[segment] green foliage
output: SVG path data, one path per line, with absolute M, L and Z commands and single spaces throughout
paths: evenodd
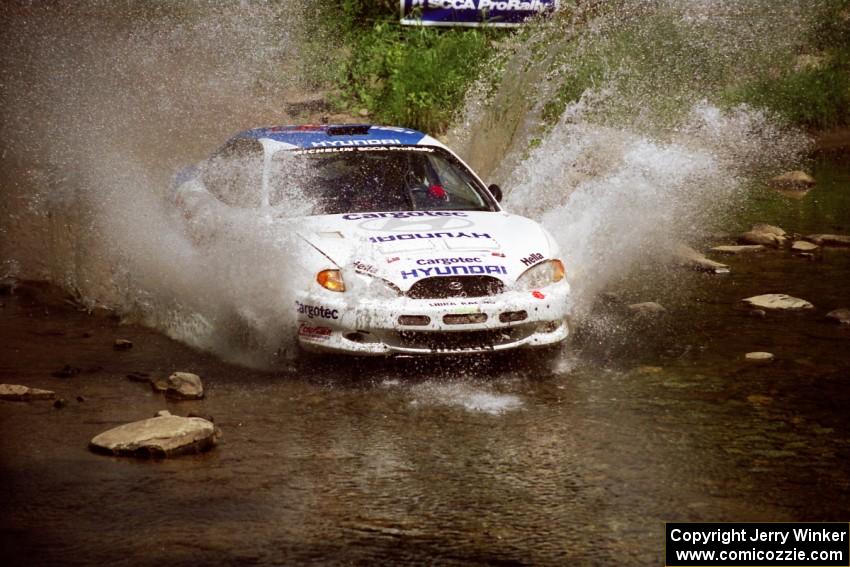
M 355 113 L 366 109 L 373 121 L 406 126 L 432 132 L 441 132 L 447 128 L 455 110 L 460 107 L 467 89 L 475 80 L 482 65 L 489 57 L 491 32 L 468 29 L 437 29 L 429 27 L 403 27 L 398 22 L 398 2 L 389 0 L 336 0 L 326 3 L 321 12 L 325 27 L 335 29 L 345 45 L 346 56 L 335 73 L 333 80 L 338 90 L 337 105 Z
M 791 122 L 806 127 L 824 129 L 850 124 L 850 67 L 836 62 L 820 67 L 789 72 L 777 78 L 762 79 L 745 85 L 732 94 L 732 99 L 768 109 L 780 115 Z
M 369 32 L 360 35 L 353 44 L 351 56 L 345 67 L 345 75 L 340 79 L 341 102 L 351 108 L 365 108 L 377 119 L 384 122 L 404 125 L 428 131 L 442 131 L 448 126 L 455 108 L 460 106 L 467 88 L 476 78 L 480 65 L 487 58 L 488 41 L 484 33 L 474 30 L 438 30 L 431 28 L 402 28 L 394 22 L 377 21 Z

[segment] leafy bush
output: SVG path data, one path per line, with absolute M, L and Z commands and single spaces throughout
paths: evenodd
M 481 66 L 488 58 L 490 51 L 490 36 L 498 32 L 469 29 L 437 29 L 430 27 L 402 27 L 398 21 L 398 3 L 390 0 L 338 0 L 326 3 L 320 18 L 327 29 L 335 29 L 345 45 L 346 54 L 333 80 L 338 90 L 337 105 L 354 113 L 365 110 L 377 121 L 411 127 L 431 132 L 442 132 L 448 127 L 455 109 L 461 106 L 466 90 L 476 79 Z

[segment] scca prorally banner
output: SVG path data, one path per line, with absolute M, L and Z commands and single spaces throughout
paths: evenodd
M 503 27 L 519 26 L 526 20 L 537 15 L 550 13 L 557 9 L 558 0 L 401 0 L 401 23 L 406 25 L 473 26 L 485 25 Z

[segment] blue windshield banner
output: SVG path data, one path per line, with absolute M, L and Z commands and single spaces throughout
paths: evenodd
M 515 27 L 520 25 L 530 18 L 543 14 L 549 14 L 557 9 L 558 0 L 400 0 L 401 10 L 401 23 L 407 25 L 458 26 L 476 26 Z

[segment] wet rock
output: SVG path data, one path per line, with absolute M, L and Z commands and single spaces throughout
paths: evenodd
M 166 378 L 159 377 L 155 378 L 148 379 L 148 381 L 155 392 L 165 392 L 168 388 L 168 383 Z
M 850 325 L 850 308 L 839 308 L 831 311 L 825 315 L 827 319 L 836 323 L 846 325 Z
M 54 377 L 63 378 L 67 378 L 75 376 L 82 371 L 80 368 L 74 367 L 68 364 L 67 364 L 60 369 L 50 374 Z
M 753 245 L 760 245 L 774 247 L 779 247 L 783 246 L 786 240 L 786 234 L 784 230 L 778 227 L 763 223 L 759 223 L 752 226 L 750 231 L 744 233 L 739 236 L 739 241 Z
M 109 454 L 142 457 L 164 457 L 182 454 L 206 451 L 216 444 L 218 434 L 213 423 L 200 418 L 188 418 L 170 415 L 164 415 L 122 425 L 98 435 L 91 440 L 90 447 L 92 451 Z
M 812 176 L 800 170 L 789 171 L 775 177 L 770 180 L 770 184 L 772 187 L 785 189 L 807 189 L 815 185 L 816 181 Z
M 752 317 L 759 318 L 765 318 L 766 316 L 766 312 L 762 309 L 754 309 L 748 312 L 748 314 Z
M 57 409 L 61 409 L 67 406 L 68 404 L 67 400 L 63 399 L 59 398 L 61 399 L 56 399 L 53 404 L 53 407 Z
M 811 252 L 819 249 L 819 246 L 813 243 L 801 240 L 798 240 L 793 242 L 791 247 L 792 251 L 799 252 Z
M 684 244 L 679 244 L 673 250 L 673 257 L 682 265 L 698 271 L 702 271 L 719 274 L 725 273 L 729 273 L 729 269 L 727 265 L 706 258 L 703 254 Z
M 646 375 L 663 373 L 664 370 L 663 367 L 655 366 L 648 366 L 644 365 L 646 366 L 641 366 L 637 368 L 637 373 L 642 375 Z
M 661 304 L 654 302 L 644 302 L 642 303 L 631 304 L 627 306 L 629 311 L 638 316 L 645 317 L 657 316 L 665 314 L 667 311 Z
M 165 417 L 173 415 L 167 410 L 159 410 L 155 415 L 154 417 Z M 190 415 L 189 417 L 194 417 Z
M 133 345 L 132 341 L 124 339 L 115 339 L 113 346 L 114 350 L 121 351 L 125 351 L 131 349 Z
M 178 399 L 201 399 L 204 395 L 203 385 L 199 376 L 191 373 L 181 372 L 175 372 L 168 377 L 166 381 L 166 396 Z
M 812 309 L 814 306 L 808 301 L 790 296 L 786 294 L 762 294 L 764 295 L 752 296 L 741 301 L 752 307 L 768 310 L 795 310 Z
M 805 237 L 806 240 L 822 246 L 833 247 L 850 247 L 850 236 L 846 235 L 826 234 L 813 234 Z
M 85 396 L 80 395 L 76 397 L 76 401 L 79 403 L 82 403 L 88 400 L 84 397 Z
M 737 245 L 719 246 L 711 248 L 711 251 L 723 254 L 732 254 L 732 255 L 749 253 L 760 252 L 767 249 L 764 245 L 757 244 L 753 245 Z
M 148 373 L 140 372 L 129 372 L 126 376 L 129 380 L 137 382 L 150 382 L 150 377 Z
M 748 362 L 761 363 L 765 363 L 773 361 L 775 357 L 772 353 L 766 352 L 750 352 L 745 354 L 745 358 Z
M 775 236 L 781 237 L 785 237 L 787 236 L 786 232 L 782 228 L 772 225 L 764 223 L 758 223 L 751 226 L 751 231 L 754 232 L 764 234 L 771 234 Z
M 53 391 L 31 388 L 22 385 L 4 384 L 0 384 L 0 400 L 15 401 L 21 401 L 40 400 L 53 399 L 55 395 Z

